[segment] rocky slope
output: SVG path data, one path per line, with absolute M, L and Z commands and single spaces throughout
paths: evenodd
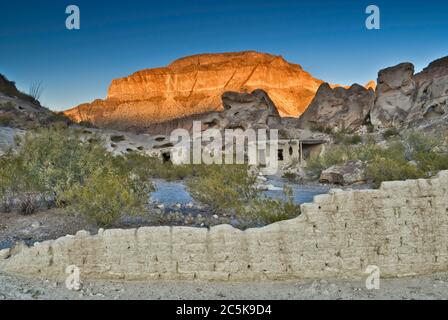
M 349 88 L 344 87 L 334 88 L 327 84 L 322 84 L 309 107 L 299 119 L 299 127 L 305 129 L 342 129 L 353 132 L 358 130 L 365 124 L 371 124 L 377 128 L 421 128 L 435 130 L 440 127 L 446 126 L 448 122 L 448 56 L 433 62 L 421 72 L 415 75 L 413 63 L 404 63 L 378 71 L 378 84 L 375 91 L 375 83 L 369 83 L 364 87 L 356 84 Z
M 69 120 L 63 116 L 57 115 L 51 111 L 41 106 L 39 101 L 28 95 L 19 91 L 16 87 L 14 82 L 10 81 L 4 76 L 0 74 L 0 127 L 18 128 L 25 129 L 33 129 L 39 127 L 48 125 L 57 121 L 64 121 L 69 122 Z
M 279 56 L 249 51 L 247 52 L 197 55 L 177 60 L 165 68 L 143 70 L 125 78 L 113 80 L 106 100 L 97 100 L 92 103 L 80 105 L 64 113 L 77 122 L 88 121 L 100 126 L 128 129 L 134 127 L 141 128 L 152 124 L 202 113 L 223 110 L 222 101 L 222 94 L 229 91 L 242 92 L 250 92 L 257 89 L 261 89 L 267 92 L 277 108 L 281 116 L 299 116 L 308 106 L 322 82 L 303 70 L 301 66 L 289 63 Z
M 416 124 L 429 123 L 446 119 L 448 115 L 448 57 L 444 57 L 431 63 L 420 73 L 414 75 L 414 66 L 410 63 L 405 63 L 379 71 L 378 85 L 375 104 L 371 114 L 371 121 L 375 126 L 382 127 L 412 126 Z

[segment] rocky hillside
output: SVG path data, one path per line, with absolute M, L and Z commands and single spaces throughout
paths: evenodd
M 125 78 L 113 80 L 106 100 L 97 100 L 89 104 L 83 104 L 64 113 L 77 122 L 84 121 L 89 121 L 97 125 L 126 129 L 133 127 L 145 127 L 151 124 L 212 111 L 219 111 L 223 110 L 222 99 L 222 94 L 229 91 L 240 92 L 250 92 L 257 89 L 261 89 L 267 92 L 275 104 L 281 116 L 298 116 L 302 114 L 313 98 L 318 88 L 323 82 L 313 77 L 298 65 L 290 63 L 278 56 L 250 51 L 248 52 L 197 55 L 180 59 L 163 68 L 143 70 Z
M 354 85 L 350 88 L 332 88 L 327 84 L 322 84 L 308 109 L 299 119 L 299 128 L 332 129 L 336 128 L 351 131 L 356 131 L 364 125 L 372 125 L 376 128 L 413 128 L 417 127 L 434 129 L 445 126 L 448 121 L 448 57 L 431 62 L 422 72 L 415 74 L 413 63 L 404 63 L 378 71 L 378 84 L 374 93 L 372 86 L 368 89 L 358 85 Z
M 10 81 L 4 76 L 0 74 L 0 127 L 27 129 L 33 129 L 39 127 L 46 126 L 58 121 L 62 121 L 68 123 L 70 120 L 62 115 L 56 114 L 42 106 L 39 101 L 27 94 L 20 92 L 16 87 L 14 82 Z

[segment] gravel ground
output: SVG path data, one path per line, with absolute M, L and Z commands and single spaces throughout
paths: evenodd
M 211 299 L 222 300 L 308 300 L 323 299 L 327 300 L 380 299 L 408 300 L 413 299 L 448 299 L 448 274 L 396 279 L 382 279 L 380 290 L 366 290 L 363 281 L 352 282 L 342 281 L 288 282 L 264 283 L 192 283 L 170 282 L 94 282 L 84 283 L 80 292 L 73 292 L 66 289 L 65 284 L 47 280 L 30 279 L 8 275 L 0 272 L 0 299 L 41 300 L 169 300 L 207 300 Z

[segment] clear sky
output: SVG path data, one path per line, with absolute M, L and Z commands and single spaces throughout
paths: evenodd
M 376 78 L 378 70 L 405 61 L 414 62 L 418 71 L 436 58 L 448 55 L 448 0 L 340 0 L 336 1 L 232 0 L 128 0 L 124 1 L 104 0 L 26 0 L 0 1 L 0 72 L 16 82 L 20 89 L 27 91 L 31 83 L 42 81 L 44 88 L 42 104 L 59 111 L 98 98 L 105 98 L 110 81 L 114 78 L 126 76 L 141 69 L 163 66 L 176 59 L 190 54 L 252 50 L 282 55 L 289 61 L 300 64 L 314 76 L 329 82 L 342 84 L 363 83 Z M 81 28 L 78 32 L 65 29 L 65 8 L 71 4 L 79 5 L 81 12 Z M 367 30 L 365 9 L 370 4 L 377 4 L 381 10 L 381 30 Z

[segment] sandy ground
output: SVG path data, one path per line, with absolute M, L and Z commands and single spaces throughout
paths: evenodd
M 287 282 L 265 283 L 195 283 L 161 282 L 146 283 L 136 282 L 92 282 L 84 283 L 80 292 L 74 292 L 67 290 L 65 284 L 47 280 L 29 279 L 0 273 L 0 299 L 41 300 L 170 300 L 230 300 L 234 299 L 243 300 L 309 300 L 322 299 L 326 300 L 379 299 L 409 300 L 414 299 L 448 299 L 448 274 L 396 279 L 383 279 L 379 290 L 367 290 L 363 281 L 350 282 L 344 281 Z

